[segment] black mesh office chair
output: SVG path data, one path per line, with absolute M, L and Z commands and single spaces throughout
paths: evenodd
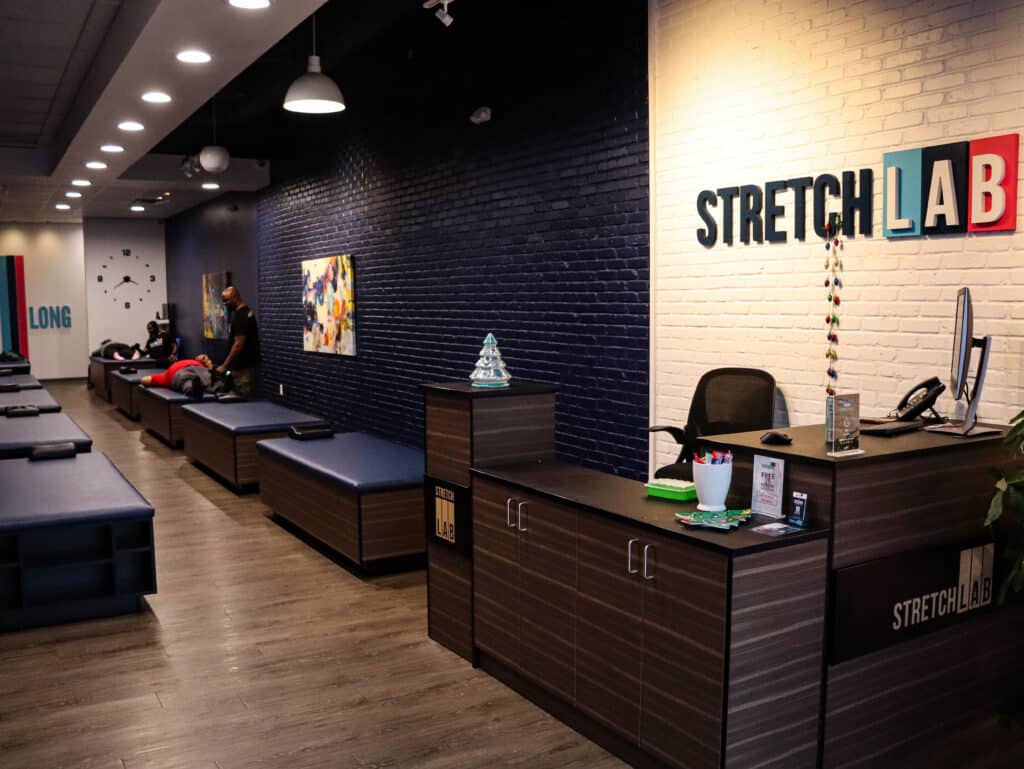
M 704 436 L 773 428 L 776 382 L 769 373 L 758 369 L 736 368 L 721 368 L 706 372 L 697 383 L 685 428 L 669 426 L 650 426 L 649 432 L 668 432 L 682 448 L 675 463 L 660 467 L 654 477 L 692 480 L 692 455 L 703 450 L 699 439 Z

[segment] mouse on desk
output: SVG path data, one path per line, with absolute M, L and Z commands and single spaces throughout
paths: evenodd
M 788 445 L 792 443 L 792 438 L 787 434 L 775 431 L 767 431 L 760 438 L 760 442 L 764 444 L 775 445 Z

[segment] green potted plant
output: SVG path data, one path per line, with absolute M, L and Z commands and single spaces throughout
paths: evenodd
M 1002 575 L 997 591 L 997 603 L 1004 603 L 1011 587 L 1016 593 L 1024 590 L 1024 468 L 1021 463 L 1024 458 L 1024 410 L 1011 420 L 1011 428 L 1006 437 L 1006 443 L 1011 447 L 1013 461 L 995 484 L 996 490 L 992 498 L 985 524 L 991 529 L 996 546 L 998 559 L 1002 568 L 997 574 Z

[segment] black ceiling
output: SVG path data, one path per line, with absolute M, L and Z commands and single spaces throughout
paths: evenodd
M 317 48 L 324 70 L 334 78 L 344 92 L 348 110 L 335 116 L 303 116 L 285 112 L 281 106 L 287 88 L 304 70 L 312 45 L 312 25 L 308 19 L 224 88 L 215 99 L 217 138 L 235 157 L 273 158 L 278 150 L 341 130 L 346 119 L 359 110 L 386 108 L 390 114 L 399 104 L 405 116 L 413 119 L 443 107 L 459 110 L 462 120 L 486 99 L 489 81 L 500 72 L 507 81 L 509 66 L 525 75 L 531 72 L 534 50 L 520 50 L 517 40 L 524 29 L 549 26 L 551 36 L 565 35 L 564 18 L 552 19 L 526 5 L 499 3 L 489 0 L 458 0 L 448 8 L 456 22 L 447 28 L 416 0 L 331 0 L 316 14 Z M 154 149 L 155 153 L 192 154 L 213 140 L 213 107 L 208 102 Z M 457 100 L 457 104 L 442 104 L 447 99 Z M 519 84 L 528 91 L 528 82 Z

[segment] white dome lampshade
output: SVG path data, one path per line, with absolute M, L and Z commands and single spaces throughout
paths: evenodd
M 224 147 L 216 145 L 209 145 L 202 148 L 199 154 L 199 163 L 202 168 L 209 173 L 214 174 L 224 173 L 229 167 L 231 158 L 228 150 Z
M 346 108 L 342 93 L 334 81 L 322 72 L 319 56 L 313 55 L 308 58 L 307 72 L 295 80 L 288 90 L 283 105 L 286 110 L 299 113 L 314 114 L 324 114 L 341 112 Z

